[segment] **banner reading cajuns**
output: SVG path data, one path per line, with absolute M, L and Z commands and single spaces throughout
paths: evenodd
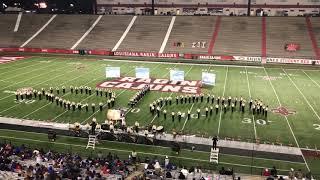
M 171 81 L 167 79 L 159 79 L 149 78 L 147 79 L 131 77 L 121 77 L 119 78 L 118 78 L 103 82 L 97 85 L 97 88 L 113 88 L 124 89 L 139 90 L 146 86 L 146 85 L 150 85 L 150 89 L 153 91 L 172 92 L 178 92 L 194 94 L 199 94 L 201 91 L 201 82 L 199 81 L 187 81 L 189 80 L 181 81 Z
M 179 58 L 179 54 L 177 53 L 164 53 L 148 52 L 132 52 L 120 51 L 116 51 L 112 54 L 115 56 L 120 56 L 137 57 L 151 57 L 168 58 Z

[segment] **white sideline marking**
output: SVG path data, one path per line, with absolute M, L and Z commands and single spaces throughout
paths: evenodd
M 163 53 L 164 49 L 166 46 L 167 42 L 172 30 L 176 17 L 177 16 L 173 16 L 172 18 L 166 34 L 161 46 L 160 51 L 159 49 L 159 53 Z
M 1 138 L 5 138 L 19 140 L 30 141 L 35 142 L 39 142 L 48 143 L 48 141 L 44 141 L 36 139 L 23 138 L 8 136 L 0 136 Z M 272 168 L 270 167 L 254 166 L 242 164 L 236 164 L 225 162 L 219 162 L 220 164 L 224 164 L 237 166 L 248 167 L 252 167 L 261 169 L 268 168 Z M 182 157 L 176 156 L 168 155 L 167 156 L 171 158 L 183 159 L 196 161 L 207 162 L 209 160 L 190 158 L 186 157 Z M 112 151 L 125 152 L 129 153 L 133 151 L 129 150 L 117 149 L 112 148 L 100 147 L 96 147 L 96 149 L 107 150 Z M 70 146 L 80 147 L 85 148 L 86 146 L 75 144 L 66 143 L 56 142 L 51 142 L 51 143 L 59 145 Z M 136 153 L 148 155 L 159 156 L 165 157 L 166 156 L 165 154 L 152 153 L 144 152 L 138 152 Z M 277 170 L 284 171 L 288 171 L 290 170 L 284 169 L 279 169 Z M 139 144 L 134 144 L 137 145 Z M 153 147 L 155 147 L 154 145 Z
M 311 81 L 312 79 L 313 84 L 314 82 L 320 89 L 320 85 L 315 81 L 303 70 L 302 71 Z
M 56 14 L 54 15 L 48 20 L 46 24 L 42 25 L 44 26 L 42 27 L 31 37 L 24 43 L 20 46 L 21 48 L 25 46 L 31 41 L 39 34 L 52 22 L 57 15 Z
M 8 73 L 12 73 L 12 71 L 15 71 L 19 69 L 22 69 L 30 67 L 41 64 L 38 62 L 34 64 L 34 62 L 32 62 L 32 64 L 18 68 L 16 68 L 11 71 L 0 73 L 0 75 Z M 31 61 L 26 61 L 28 63 Z M 21 64 L 25 64 L 27 63 L 23 63 Z M 5 69 L 7 68 L 2 68 Z M 21 65 L 20 63 L 19 65 Z M 1 68 L 0 70 L 1 72 Z
M 14 32 L 17 32 L 19 28 L 20 23 L 22 15 L 22 11 L 21 13 L 20 11 L 17 17 L 17 20 L 15 25 Z
M 112 51 L 116 51 L 121 44 L 124 39 L 130 30 L 134 23 L 137 17 L 138 16 L 134 16 L 128 26 L 123 34 L 117 43 L 112 50 Z
M 313 107 L 310 103 L 305 96 L 294 82 L 284 69 L 282 69 L 285 73 L 291 82 L 296 88 L 302 96 L 312 110 L 318 119 L 320 120 L 320 117 Z
M 226 78 L 225 76 L 224 88 L 222 97 L 226 96 L 225 95 L 225 91 L 228 75 L 228 69 L 229 69 L 227 65 Z M 221 120 L 222 116 L 222 106 L 220 109 L 220 115 L 219 119 L 218 130 L 217 134 L 219 135 L 220 131 Z
M 297 147 L 301 150 L 300 146 L 294 133 L 287 117 L 288 116 L 284 116 L 285 118 L 291 133 L 293 137 Z M 271 78 L 268 78 L 269 83 L 273 90 L 275 94 L 279 104 L 279 106 L 282 106 L 280 100 L 276 91 L 270 79 Z M 302 152 L 301 151 L 301 155 L 303 159 L 308 170 L 309 172 L 310 170 L 310 169 Z M 263 68 L 266 75 L 269 77 L 268 73 L 267 72 L 265 68 Z
M 184 62 L 175 63 L 154 61 L 139 61 L 129 60 L 113 59 L 101 59 L 104 61 L 110 61 L 115 62 L 119 61 L 128 62 L 140 63 L 157 64 L 170 64 L 175 65 L 173 64 L 186 65 L 200 66 L 204 66 L 221 67 L 237 67 L 242 68 L 245 66 L 237 65 L 228 65 L 212 64 L 207 64 L 195 63 L 191 63 L 185 62 L 189 60 L 185 60 Z M 263 69 L 263 67 L 259 66 L 246 66 L 248 67 L 258 69 Z
M 14 85 L 19 84 L 26 81 L 33 79 L 33 78 L 41 76 L 48 73 L 47 71 L 46 73 L 41 74 L 43 73 L 36 75 L 38 76 L 33 76 L 30 78 L 26 79 L 23 81 L 19 81 L 12 84 L 1 89 L 0 90 L 1 91 L 5 89 Z M 46 68 L 57 65 L 58 64 L 53 64 L 49 66 L 46 66 Z M 53 71 L 63 69 L 61 68 L 57 68 L 59 69 L 55 69 L 49 72 L 49 73 Z M 35 70 L 39 70 L 44 68 L 38 68 Z M 24 72 L 23 74 L 25 74 Z M 2 100 L 1 98 L 0 100 Z
M 249 93 L 250 99 L 252 99 L 251 93 L 249 80 L 248 75 L 247 67 L 245 67 L 246 72 L 247 82 Z M 255 135 L 255 139 L 257 139 L 257 134 L 255 122 L 254 115 L 252 115 L 253 121 L 254 131 Z
M 92 25 L 83 35 L 71 48 L 73 51 L 82 41 L 93 29 L 98 23 L 99 23 L 100 19 L 104 16 L 100 15 L 98 17 Z

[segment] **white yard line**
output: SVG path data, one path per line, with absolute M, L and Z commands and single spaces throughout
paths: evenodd
M 166 34 L 162 43 L 161 48 L 160 47 L 159 53 L 163 53 L 164 49 L 165 49 L 166 45 L 171 33 L 176 17 L 177 16 L 173 16 L 170 23 Z
M 157 116 L 156 114 L 151 121 L 150 124 L 152 124 L 156 118 Z M 193 67 L 192 65 L 188 71 L 187 71 L 185 75 L 186 75 L 190 72 Z M 171 92 L 169 96 L 170 98 L 172 96 L 173 92 Z M 161 108 L 160 106 L 160 111 L 164 106 L 164 104 Z M 165 76 L 169 73 L 170 73 L 170 71 L 168 72 L 167 73 Z
M 152 64 L 170 64 L 175 65 L 173 64 L 185 65 L 202 66 L 209 67 L 207 66 L 218 67 L 234 67 L 243 68 L 243 65 L 228 65 L 212 64 L 207 64 L 195 63 L 191 63 L 185 62 L 189 60 L 185 60 L 184 62 L 164 62 L 148 61 L 142 61 L 144 62 L 131 60 L 108 59 L 101 59 L 104 61 L 111 61 L 116 62 L 120 61 L 125 62 L 136 62 Z M 258 69 L 263 69 L 263 67 L 259 66 L 249 66 L 247 67 Z
M 181 130 L 182 131 L 183 131 L 187 122 L 188 121 L 189 121 L 188 117 L 186 117 L 184 124 Z M 190 109 L 188 110 L 191 112 L 195 103 L 192 103 L 192 105 Z M 209 66 L 208 72 L 210 72 L 211 66 Z
M 320 85 L 314 80 L 303 70 L 301 70 L 310 80 L 320 88 Z
M 249 94 L 250 99 L 252 99 L 251 91 L 250 86 L 248 75 L 247 67 L 245 67 L 246 73 L 247 83 Z M 253 126 L 254 128 L 255 139 L 257 139 L 258 136 L 257 135 L 256 127 L 255 122 L 254 115 L 252 115 Z M 249 111 L 250 113 L 250 110 Z
M 1 80 L 7 81 L 6 80 L 17 77 L 18 76 L 26 74 L 39 70 L 44 69 L 50 67 L 54 65 L 57 65 L 53 63 L 54 64 L 52 64 L 49 66 L 44 66 L 46 65 L 39 67 L 41 68 L 32 68 L 32 70 L 31 71 L 27 71 L 23 73 L 19 74 L 14 75 L 16 76 L 11 76 L 7 78 Z M 36 63 L 38 64 L 34 64 L 37 65 L 42 63 Z
M 137 17 L 138 16 L 133 16 L 132 20 L 131 21 L 127 27 L 123 34 L 117 43 L 112 50 L 112 51 L 116 51 L 121 44 L 122 42 L 125 38 L 133 25 Z
M 20 11 L 17 17 L 16 24 L 15 25 L 14 32 L 17 32 L 18 31 L 21 19 L 23 13 L 21 12 Z
M 25 80 L 14 83 L 9 86 L 7 86 L 1 89 L 0 90 L 1 91 L 5 89 L 14 85 L 19 84 L 26 81 L 33 79 L 37 77 L 42 76 L 45 74 L 48 74 L 48 72 L 44 73 L 43 73 L 36 75 L 38 76 L 32 76 L 31 78 L 25 79 Z M 49 71 L 49 73 L 53 71 L 59 70 L 64 68 L 65 67 L 60 67 L 62 68 L 54 69 L 51 71 Z M 49 66 L 44 66 L 44 68 L 46 68 L 56 65 L 58 64 L 53 64 Z M 43 69 L 43 68 L 39 68 L 39 69 Z
M 183 125 L 182 129 L 181 130 L 183 131 L 185 127 L 185 126 L 189 119 L 188 120 L 188 116 L 187 116 Z M 192 103 L 192 105 L 190 109 L 187 111 L 190 111 L 191 112 L 193 108 L 195 103 Z
M 297 147 L 300 149 L 301 149 L 296 137 L 291 126 L 287 117 L 288 116 L 284 116 L 286 120 L 288 126 L 293 137 Z M 275 95 L 276 95 L 277 101 L 278 99 L 279 106 L 282 106 L 278 95 L 270 79 L 270 78 L 267 79 L 269 79 L 269 83 L 273 90 Z M 310 169 L 304 156 L 302 152 L 301 153 L 302 157 L 308 170 L 309 172 L 310 170 Z M 263 68 L 265 73 L 267 76 L 268 77 L 270 77 L 269 76 L 265 68 Z
M 302 92 L 291 78 L 284 69 L 282 69 L 285 73 L 291 82 L 299 92 L 302 96 L 311 109 L 318 119 L 319 121 L 320 119 L 320 117 L 313 107 Z
M 46 23 L 45 25 L 44 23 L 44 26 L 40 28 L 37 32 L 24 43 L 20 46 L 21 48 L 25 46 L 31 41 L 39 34 L 54 20 L 57 15 L 56 14 L 52 16 Z
M 71 48 L 72 50 L 76 48 L 83 40 L 94 28 L 98 23 L 99 23 L 100 19 L 104 16 L 100 15 L 98 17 L 92 25 L 83 35 Z
M 222 106 L 220 109 L 220 114 L 218 128 L 218 132 L 217 133 L 219 137 L 221 123 L 222 115 Z M 228 73 L 229 67 L 227 67 L 226 76 L 225 77 L 224 88 L 222 97 L 224 97 L 225 93 L 226 83 L 227 83 Z
M 0 75 L 2 75 L 8 73 L 12 73 L 12 71 L 21 70 L 19 69 L 29 68 L 33 66 L 35 66 L 40 64 L 42 63 L 38 62 L 34 64 L 34 63 L 31 64 L 23 67 L 17 68 L 16 68 L 11 71 L 0 73 Z M 6 68 L 8 67 L 4 68 L 4 69 L 8 69 Z

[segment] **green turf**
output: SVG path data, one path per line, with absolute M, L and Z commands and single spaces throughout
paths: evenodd
M 185 80 L 201 80 L 201 71 L 208 71 L 213 72 L 217 75 L 216 86 L 203 88 L 202 93 L 206 94 L 210 93 L 216 96 L 223 96 L 242 97 L 248 100 L 250 96 L 254 99 L 260 99 L 269 106 L 269 114 L 267 119 L 261 116 L 253 116 L 247 111 L 243 114 L 238 111 L 233 113 L 229 111 L 225 114 L 214 114 L 208 117 L 193 118 L 189 120 L 183 117 L 181 122 L 172 122 L 170 115 L 172 111 L 176 112 L 180 111 L 186 113 L 189 108 L 194 114 L 199 107 L 201 110 L 212 105 L 206 103 L 206 98 L 203 103 L 175 105 L 175 98 L 179 93 L 152 92 L 143 98 L 134 111 L 128 113 L 126 119 L 128 125 L 133 125 L 136 120 L 142 125 L 154 124 L 164 126 L 166 132 L 170 132 L 174 129 L 189 134 L 194 134 L 206 136 L 219 135 L 221 139 L 227 137 L 252 142 L 257 138 L 262 143 L 278 143 L 288 145 L 312 148 L 320 147 L 319 137 L 320 133 L 320 98 L 319 94 L 320 86 L 320 72 L 316 70 L 284 70 L 277 68 L 266 68 L 268 69 L 249 67 L 215 66 L 204 65 L 131 62 L 104 60 L 91 60 L 53 57 L 36 57 L 0 65 L 0 116 L 68 123 L 79 122 L 83 124 L 88 123 L 95 116 L 99 122 L 105 122 L 106 112 L 78 112 L 66 111 L 44 100 L 31 103 L 16 103 L 14 95 L 9 91 L 15 91 L 20 88 L 29 87 L 37 89 L 53 87 L 71 86 L 89 86 L 93 88 L 99 83 L 105 81 L 105 66 L 121 66 L 121 76 L 135 76 L 134 67 L 150 67 L 150 76 L 154 78 L 169 78 L 169 70 L 173 68 L 185 70 Z M 165 121 L 164 116 L 154 117 L 149 111 L 149 104 L 160 97 L 168 97 L 173 96 L 173 105 L 162 107 L 168 111 L 168 117 Z M 70 94 L 68 90 L 64 98 L 77 102 L 97 104 L 106 100 L 100 97 Z M 116 102 L 116 107 L 127 107 L 128 99 L 136 93 L 131 90 L 115 89 L 117 97 Z M 281 105 L 296 113 L 284 117 L 275 113 L 271 113 L 271 109 L 277 108 Z M 270 81 L 264 79 L 268 75 L 272 77 Z

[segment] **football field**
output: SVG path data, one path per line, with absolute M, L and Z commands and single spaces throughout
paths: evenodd
M 14 93 L 17 89 L 30 88 L 40 91 L 43 87 L 47 92 L 51 86 L 56 94 L 56 87 L 60 89 L 59 97 L 77 103 L 83 103 L 93 104 L 106 103 L 106 97 L 96 96 L 95 89 L 96 85 L 105 81 L 105 66 L 121 67 L 121 77 L 135 77 L 135 67 L 145 67 L 150 69 L 150 78 L 169 79 L 169 70 L 174 69 L 183 70 L 185 74 L 185 80 L 201 80 L 202 71 L 216 73 L 216 85 L 203 87 L 200 92 L 204 94 L 204 101 L 185 102 L 176 104 L 176 97 L 184 94 L 182 93 L 151 91 L 133 109 L 128 106 L 129 99 L 138 91 L 129 89 L 112 89 L 116 94 L 115 108 L 128 108 L 126 119 L 127 125 L 133 125 L 137 120 L 142 127 L 151 124 L 163 126 L 166 132 L 170 133 L 174 131 L 186 134 L 193 134 L 207 137 L 217 135 L 221 138 L 228 138 L 243 141 L 249 141 L 254 142 L 256 138 L 261 143 L 280 144 L 314 149 L 320 146 L 319 136 L 320 132 L 320 72 L 316 70 L 291 69 L 235 66 L 229 66 L 163 63 L 136 62 L 111 60 L 102 60 L 50 57 L 30 57 L 30 58 L 0 65 L 1 84 L 0 91 L 0 116 L 63 123 L 71 123 L 78 122 L 82 124 L 90 123 L 94 116 L 101 124 L 106 118 L 106 108 L 101 112 L 97 107 L 95 111 L 75 110 L 67 110 L 48 101 L 35 98 L 28 100 L 16 100 Z M 218 114 L 214 108 L 216 103 L 207 102 L 207 94 L 228 98 L 230 95 L 233 99 L 242 97 L 247 101 L 244 113 L 239 110 L 239 102 L 234 111 L 232 113 L 229 106 L 225 113 L 220 105 Z M 172 105 L 162 105 L 161 110 L 167 110 L 167 119 L 161 113 L 159 118 L 156 114 L 150 113 L 149 104 L 160 98 L 172 97 Z M 262 101 L 264 105 L 268 107 L 268 116 L 253 114 L 248 107 L 250 98 Z M 70 93 L 70 86 L 76 87 L 85 86 L 91 87 L 93 91 L 92 95 Z M 175 116 L 179 111 L 183 114 L 180 122 L 176 116 L 173 123 L 170 112 L 175 112 Z M 205 108 L 210 106 L 214 109 L 212 115 L 205 116 Z M 61 90 L 64 85 L 66 89 L 66 93 L 62 95 Z M 187 118 L 187 110 L 191 111 L 191 119 Z M 201 109 L 199 119 L 196 110 Z

